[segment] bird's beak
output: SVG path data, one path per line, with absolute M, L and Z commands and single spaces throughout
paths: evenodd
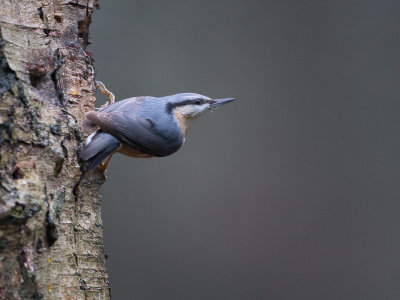
M 235 100 L 235 98 L 227 98 L 223 99 L 215 99 L 213 103 L 212 102 L 211 107 L 218 107 L 226 104 L 231 102 Z

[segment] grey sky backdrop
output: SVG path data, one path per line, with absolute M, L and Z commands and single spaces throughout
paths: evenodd
M 212 97 L 237 97 L 237 101 L 199 120 L 191 129 L 184 147 L 169 158 L 142 160 L 115 155 L 108 169 L 108 180 L 103 188 L 103 212 L 106 247 L 113 299 L 166 300 L 269 299 L 400 299 L 400 167 L 399 160 L 400 58 L 400 1 L 309 1 L 267 0 L 103 1 L 101 10 L 95 13 L 91 29 L 93 42 L 88 51 L 93 51 L 99 78 L 121 99 L 142 95 L 162 96 L 180 92 L 197 92 Z

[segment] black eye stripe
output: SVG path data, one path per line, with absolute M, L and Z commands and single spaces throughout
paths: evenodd
M 196 105 L 201 105 L 207 103 L 213 103 L 213 100 L 209 100 L 198 98 L 200 99 L 195 99 L 185 100 L 181 102 L 175 103 L 168 103 L 167 107 L 167 111 L 170 112 L 175 108 L 178 107 L 186 105 L 191 105 L 189 104 Z
M 212 100 L 200 99 L 196 99 L 192 101 L 194 101 L 194 104 L 199 105 L 200 105 L 208 103 L 212 104 L 211 103 L 214 101 Z

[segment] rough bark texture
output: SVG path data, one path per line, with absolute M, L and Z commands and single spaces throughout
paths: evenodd
M 95 96 L 94 71 L 91 58 L 85 51 L 88 40 L 88 29 L 96 0 L 0 0 L 0 200 L 0 299 L 109 299 L 109 292 L 103 247 L 100 188 L 105 176 L 97 171 L 82 174 L 77 153 L 82 141 L 80 126 L 84 113 L 94 108 Z

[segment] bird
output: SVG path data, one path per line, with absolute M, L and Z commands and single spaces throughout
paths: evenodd
M 84 148 L 79 153 L 80 158 L 86 163 L 86 170 L 92 170 L 99 166 L 101 171 L 105 172 L 113 154 L 118 153 L 137 158 L 166 157 L 179 150 L 185 141 L 188 128 L 202 115 L 219 107 L 235 100 L 234 98 L 214 99 L 195 93 L 182 93 L 161 97 L 143 96 L 130 98 L 114 102 L 115 96 L 105 86 L 102 82 L 97 81 L 96 85 L 108 98 L 108 102 L 100 108 L 86 113 L 82 126 L 84 130 L 96 130 L 85 139 Z M 107 158 L 106 163 L 101 162 Z

